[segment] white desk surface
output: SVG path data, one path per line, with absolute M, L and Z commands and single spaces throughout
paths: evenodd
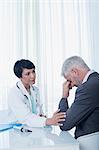
M 8 131 L 0 132 L 0 150 L 51 150 L 79 150 L 79 144 L 69 133 L 65 131 L 61 131 L 58 127 L 49 128 L 51 127 L 48 128 L 32 128 L 32 132 L 28 133 L 22 133 L 21 131 L 14 129 L 12 129 Z

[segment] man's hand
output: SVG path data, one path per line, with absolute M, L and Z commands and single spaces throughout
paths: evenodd
M 56 125 L 62 126 L 62 124 L 58 123 L 64 121 L 65 121 L 66 115 L 66 113 L 64 112 L 58 112 L 61 110 L 56 111 L 53 115 L 52 118 L 50 118 L 46 119 L 46 125 L 53 125 L 58 126 Z
M 65 81 L 63 84 L 63 96 L 61 97 L 66 98 L 69 96 L 69 91 L 71 88 L 70 81 Z

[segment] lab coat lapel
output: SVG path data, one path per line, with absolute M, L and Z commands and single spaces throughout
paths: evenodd
M 17 84 L 23 95 L 27 97 L 31 108 L 31 102 L 29 94 L 25 88 L 21 80 L 17 82 Z

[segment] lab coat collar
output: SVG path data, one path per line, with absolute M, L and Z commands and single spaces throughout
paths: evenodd
M 21 80 L 20 79 L 17 83 L 17 85 L 21 91 L 24 96 L 25 94 L 28 98 L 29 100 L 30 98 L 30 97 L 28 92 L 24 86 Z

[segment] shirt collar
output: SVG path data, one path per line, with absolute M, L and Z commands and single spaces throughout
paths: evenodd
M 91 74 L 96 71 L 92 70 L 91 70 L 89 71 L 88 72 L 85 76 L 82 82 L 82 84 L 87 81 L 88 78 L 90 74 Z

